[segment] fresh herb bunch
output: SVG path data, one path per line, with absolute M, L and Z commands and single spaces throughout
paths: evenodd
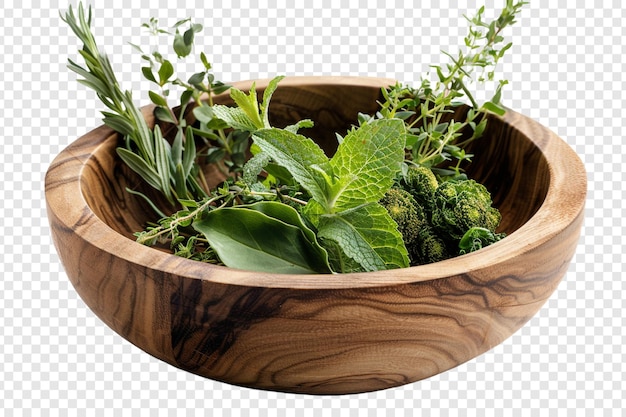
M 106 55 L 98 49 L 91 31 L 91 12 L 79 4 L 77 16 L 71 6 L 63 18 L 85 46 L 80 52 L 85 62 L 85 68 L 70 60 L 68 67 L 84 78 L 78 81 L 93 89 L 109 110 L 103 111 L 104 123 L 121 134 L 124 139 L 117 152 L 121 159 L 148 184 L 159 191 L 170 205 L 165 214 L 143 193 L 127 190 L 150 202 L 158 218 L 136 234 L 138 242 L 148 245 L 167 245 L 178 256 L 238 268 L 287 273 L 344 273 L 399 268 L 433 262 L 480 249 L 504 237 L 496 231 L 500 218 L 485 187 L 461 175 L 462 163 L 471 159 L 464 147 L 484 133 L 487 113 L 504 114 L 499 98 L 506 81 L 500 81 L 493 98 L 479 106 L 467 87 L 473 82 L 493 81 L 495 66 L 512 44 L 503 45 L 502 29 L 513 24 L 524 2 L 508 1 L 499 18 L 489 23 L 483 20 L 484 7 L 470 20 L 470 30 L 465 40 L 466 52 L 459 52 L 446 67 L 434 66 L 438 78 L 435 84 L 424 78 L 417 89 L 399 84 L 382 90 L 384 99 L 376 115 L 359 115 L 357 123 L 340 141 L 337 152 L 329 158 L 313 140 L 298 133 L 299 129 L 314 125 L 309 119 L 284 128 L 274 128 L 269 121 L 270 100 L 283 76 L 274 78 L 259 99 L 254 86 L 247 93 L 215 80 L 211 64 L 204 53 L 199 54 L 203 70 L 184 80 L 177 76 L 172 60 L 158 50 L 146 52 L 135 44 L 145 63 L 141 73 L 158 88 L 148 93 L 158 119 L 167 130 L 162 131 L 158 124 L 150 130 L 129 93 L 121 90 Z M 154 36 L 172 36 L 172 48 L 178 60 L 188 57 L 194 50 L 194 39 L 203 26 L 188 19 L 177 22 L 171 29 L 162 29 L 155 18 L 143 25 Z M 220 185 L 211 188 L 203 175 L 203 164 L 215 164 L 227 177 Z M 465 99 L 470 107 L 463 121 L 442 121 Z M 213 96 L 229 90 L 234 107 L 213 104 Z M 180 90 L 175 109 L 168 104 L 173 90 Z M 187 124 L 187 112 L 192 111 L 197 123 Z M 472 77 L 475 69 L 482 71 L 476 80 Z M 452 166 L 442 165 L 452 159 Z

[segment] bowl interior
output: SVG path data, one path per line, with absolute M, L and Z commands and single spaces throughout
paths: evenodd
M 529 220 L 542 205 L 549 188 L 549 165 L 543 154 L 533 141 L 503 119 L 491 116 L 485 135 L 470 146 L 469 153 L 476 155 L 467 168 L 467 175 L 481 182 L 490 190 L 495 204 L 502 212 L 502 220 L 499 230 L 511 234 Z M 301 133 L 312 138 L 331 156 L 337 145 L 335 132 L 343 134 L 356 122 L 358 112 L 373 114 L 378 108 L 376 101 L 381 99 L 380 86 L 368 85 L 313 84 L 299 85 L 292 83 L 278 88 L 273 97 L 270 110 L 270 120 L 273 126 L 283 127 L 308 117 L 315 122 L 315 128 L 302 130 Z M 144 200 L 127 192 L 126 188 L 142 192 L 159 203 L 159 195 L 122 163 L 115 152 L 121 138 L 112 132 L 87 161 L 81 175 L 81 191 L 88 205 L 101 220 L 118 233 L 133 240 L 133 233 L 143 229 L 147 222 L 155 220 L 154 212 Z M 224 178 L 209 166 L 206 171 L 206 177 L 216 185 Z M 215 102 L 227 104 L 231 101 L 225 94 L 216 98 Z M 458 120 L 465 109 L 461 108 L 452 117 Z M 258 94 L 263 95 L 260 88 Z

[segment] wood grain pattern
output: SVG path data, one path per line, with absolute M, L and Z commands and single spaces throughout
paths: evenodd
M 372 273 L 337 275 L 284 275 L 242 271 L 190 261 L 137 244 L 131 237 L 152 215 L 143 202 L 125 192 L 125 186 L 151 192 L 114 156 L 119 137 L 104 126 L 78 139 L 53 161 L 46 176 L 46 198 L 53 239 L 68 276 L 85 303 L 113 330 L 148 353 L 175 366 L 215 380 L 262 389 L 319 394 L 340 394 L 377 390 L 413 382 L 448 370 L 485 352 L 509 337 L 533 316 L 553 292 L 566 271 L 577 244 L 582 222 L 587 180 L 582 163 L 569 146 L 543 126 L 511 110 L 503 119 L 492 119 L 485 139 L 474 144 L 477 156 L 468 173 L 486 183 L 503 215 L 502 228 L 509 237 L 479 252 L 425 266 Z M 304 117 L 316 120 L 316 130 L 310 133 L 329 153 L 334 149 L 334 131 L 346 130 L 355 120 L 358 111 L 374 112 L 380 88 L 394 80 L 340 77 L 285 78 L 274 96 L 271 118 L 279 126 Z M 154 123 L 150 108 L 143 109 L 149 123 Z M 256 81 L 259 94 L 267 84 L 267 80 Z M 250 81 L 235 84 L 242 89 L 250 88 Z M 227 95 L 215 99 L 227 103 Z

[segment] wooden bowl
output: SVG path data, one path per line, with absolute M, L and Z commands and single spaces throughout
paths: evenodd
M 475 144 L 476 157 L 467 173 L 486 184 L 503 216 L 501 228 L 509 237 L 483 250 L 438 263 L 396 270 L 338 275 L 284 275 L 237 270 L 184 259 L 134 242 L 132 232 L 140 230 L 152 214 L 142 201 L 126 192 L 125 187 L 146 189 L 138 178 L 122 164 L 114 152 L 121 138 L 107 127 L 99 127 L 71 144 L 53 161 L 46 176 L 46 198 L 53 239 L 70 281 L 87 305 L 112 329 L 147 353 L 182 369 L 216 380 L 259 389 L 316 394 L 342 394 L 378 390 L 410 383 L 446 371 L 496 346 L 526 323 L 552 294 L 568 268 L 580 235 L 586 190 L 586 175 L 582 162 L 565 142 L 541 125 L 511 110 L 502 119 L 491 118 L 486 136 Z M 381 87 L 395 82 L 387 79 L 336 77 L 299 77 L 283 79 L 270 108 L 275 126 L 311 117 L 318 127 L 309 134 L 331 153 L 336 131 L 343 132 L 356 121 L 357 111 L 374 113 Z M 151 108 L 143 108 L 146 119 L 154 124 Z M 251 82 L 234 83 L 241 90 L 249 89 Z M 216 102 L 229 103 L 227 93 L 216 98 Z M 256 81 L 260 94 L 268 81 Z

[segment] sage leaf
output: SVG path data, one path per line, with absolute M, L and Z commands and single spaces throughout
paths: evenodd
M 194 222 L 193 227 L 205 236 L 211 246 L 225 265 L 229 267 L 263 272 L 305 274 L 330 272 L 327 252 L 313 240 L 313 232 L 305 226 L 295 209 L 281 203 L 273 202 L 266 202 L 261 206 L 241 206 L 220 208 L 209 212 L 200 220 Z
M 319 220 L 318 237 L 321 241 L 322 246 L 328 250 L 331 265 L 336 272 L 365 272 L 389 269 L 409 267 L 409 260 L 407 251 L 396 224 L 388 214 L 385 208 L 377 203 L 371 203 L 338 213 L 322 215 Z M 348 267 L 348 270 L 342 269 Z

